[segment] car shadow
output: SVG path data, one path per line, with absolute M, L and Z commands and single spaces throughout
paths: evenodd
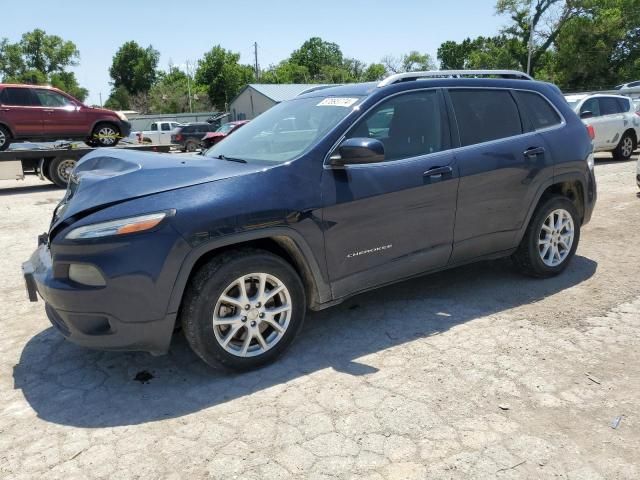
M 355 376 L 365 376 L 379 371 L 361 358 L 404 343 L 443 333 L 457 325 L 557 294 L 590 278 L 596 272 L 597 262 L 577 255 L 563 275 L 543 280 L 524 277 L 515 272 L 508 261 L 484 262 L 406 281 L 355 297 L 338 306 L 308 315 L 307 322 L 300 336 L 286 355 L 267 367 L 247 373 L 229 373 L 211 369 L 193 354 L 181 334 L 176 334 L 169 355 L 156 358 L 144 353 L 99 352 L 78 347 L 66 341 L 52 328 L 45 329 L 28 341 L 14 370 L 14 388 L 19 389 L 40 418 L 58 424 L 92 428 L 133 425 L 186 415 L 267 389 L 327 368 Z
M 46 192 L 64 192 L 61 188 L 51 183 L 41 183 L 43 184 L 24 186 L 20 186 L 0 188 L 0 196 L 6 196 L 20 194 L 24 194 Z

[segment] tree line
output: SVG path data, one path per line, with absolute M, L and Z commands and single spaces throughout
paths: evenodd
M 246 83 L 344 83 L 380 80 L 389 74 L 415 70 L 448 69 L 515 69 L 530 72 L 535 78 L 553 82 L 566 91 L 592 90 L 612 87 L 619 83 L 640 79 L 640 0 L 497 0 L 496 13 L 505 17 L 508 23 L 494 36 L 467 38 L 459 42 L 446 40 L 437 50 L 437 61 L 425 53 L 414 51 L 398 56 L 386 56 L 369 65 L 357 59 L 344 56 L 339 45 L 316 37 L 310 38 L 281 62 L 256 72 L 253 67 L 240 63 L 240 54 L 216 45 L 192 65 L 170 65 L 166 71 L 158 67 L 160 53 L 151 46 L 144 47 L 133 41 L 125 42 L 115 54 L 109 71 L 112 89 L 105 106 L 115 109 L 155 113 L 175 113 L 191 111 L 224 110 Z M 0 75 L 5 82 L 52 84 L 84 101 L 88 93 L 67 69 L 79 63 L 79 52 L 74 43 L 38 29 L 23 35 L 19 42 L 11 43 L 6 39 L 0 40 Z

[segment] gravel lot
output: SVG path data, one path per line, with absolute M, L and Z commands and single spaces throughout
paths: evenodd
M 545 281 L 524 278 L 513 271 L 507 261 L 487 262 L 433 275 L 353 298 L 341 306 L 310 315 L 302 335 L 283 359 L 266 369 L 238 376 L 211 371 L 190 352 L 182 335 L 175 338 L 169 355 L 155 358 L 146 354 L 93 352 L 70 344 L 48 325 L 42 303 L 28 303 L 19 267 L 36 246 L 36 235 L 46 230 L 52 211 L 63 192 L 32 178 L 25 182 L 0 182 L 0 268 L 0 324 L 4 332 L 0 341 L 0 478 L 38 479 L 59 478 L 240 478 L 244 479 L 289 478 L 491 478 L 640 479 L 640 197 L 635 182 L 635 162 L 612 162 L 604 155 L 596 166 L 600 197 L 591 223 L 584 228 L 577 256 L 564 275 Z M 145 383 L 134 379 L 142 371 L 150 373 Z M 610 426 L 615 417 L 622 417 L 616 429 Z

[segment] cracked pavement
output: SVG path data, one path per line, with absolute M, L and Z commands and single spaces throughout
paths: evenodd
M 32 177 L 25 182 L 0 181 L 1 310 L 0 373 L 0 479 L 188 478 L 299 479 L 555 478 L 562 479 L 631 479 L 640 477 L 640 201 L 635 183 L 635 162 L 613 162 L 603 155 L 595 167 L 600 195 L 592 222 L 584 228 L 577 255 L 564 275 L 548 280 L 529 279 L 514 272 L 508 261 L 485 262 L 413 280 L 352 298 L 340 306 L 309 315 L 303 332 L 286 356 L 267 368 L 241 375 L 212 371 L 192 354 L 181 334 L 175 336 L 169 356 L 155 357 L 142 353 L 110 353 L 87 350 L 68 343 L 48 324 L 42 302 L 28 303 L 19 267 L 36 246 L 36 235 L 46 230 L 52 210 L 63 193 Z M 616 429 L 610 426 L 616 417 L 622 417 Z

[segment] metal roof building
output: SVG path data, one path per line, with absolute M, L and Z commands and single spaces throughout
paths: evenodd
M 233 120 L 249 120 L 254 118 L 280 102 L 294 98 L 298 95 L 307 90 L 328 85 L 318 84 L 247 84 L 240 92 L 229 104 L 229 111 Z

